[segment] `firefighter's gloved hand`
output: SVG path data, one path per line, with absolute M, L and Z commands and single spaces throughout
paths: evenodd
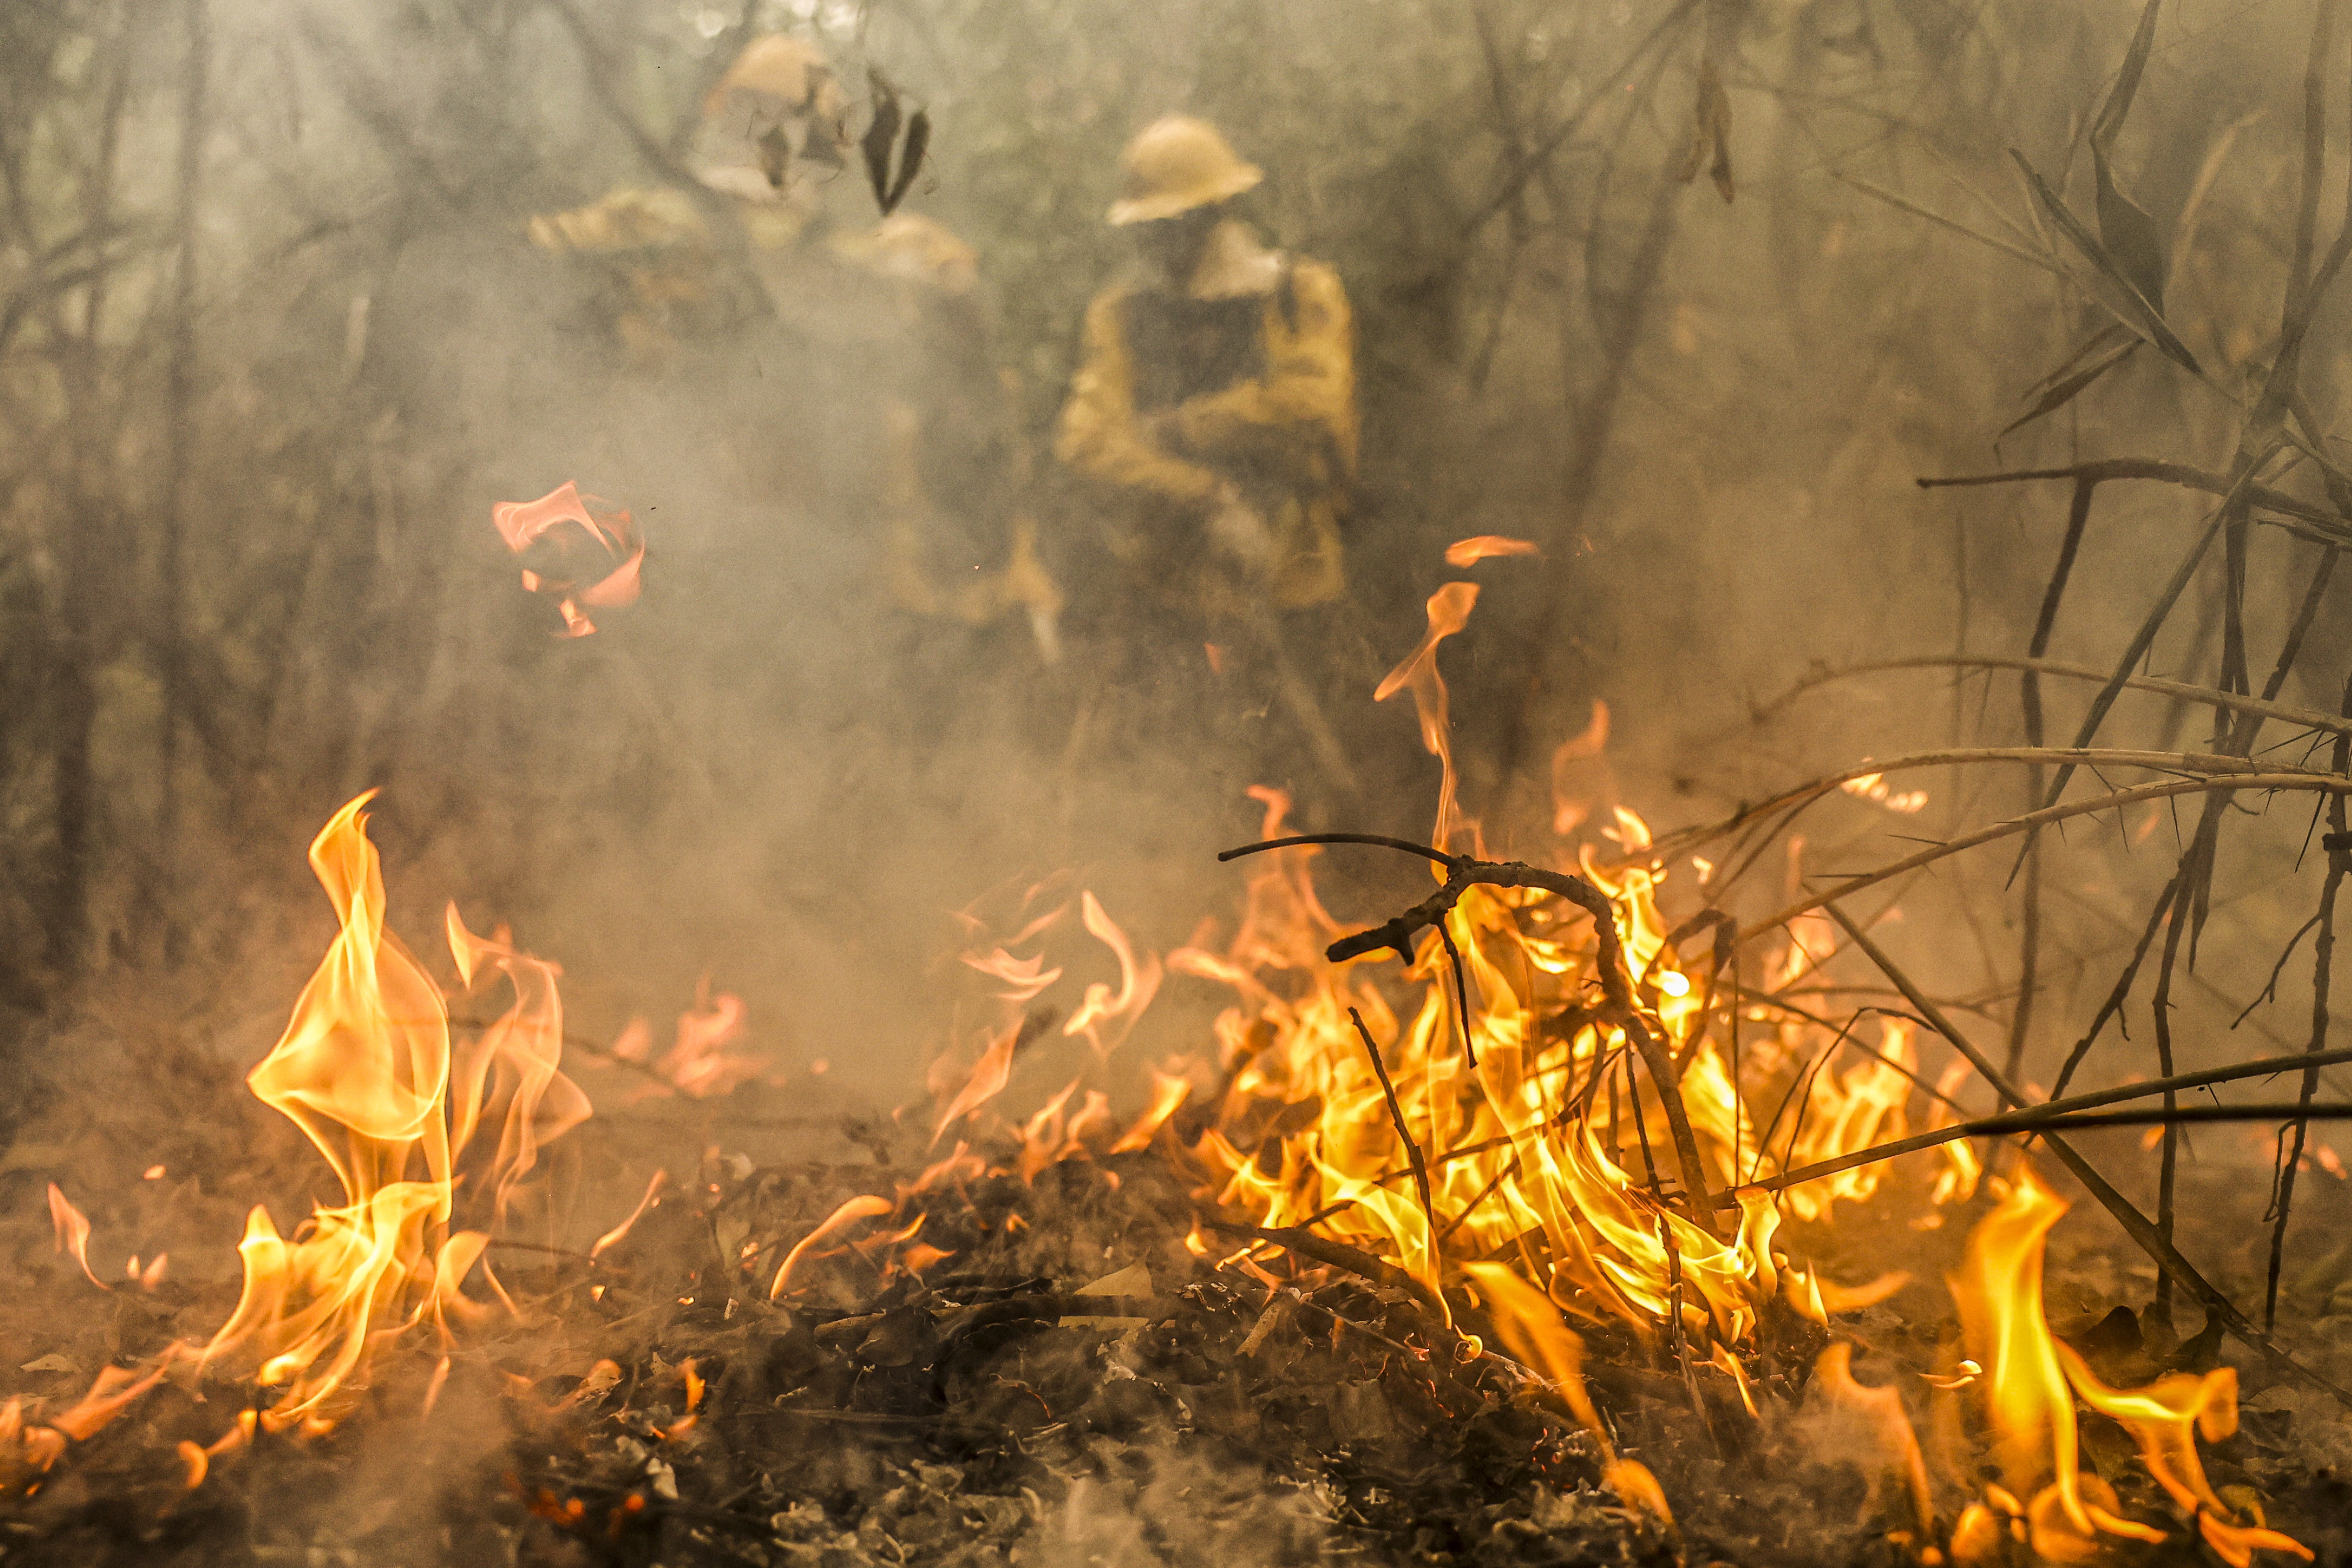
M 1223 554 L 1246 567 L 1259 570 L 1271 563 L 1274 543 L 1272 533 L 1261 513 L 1237 495 L 1227 495 L 1210 516 L 1208 530 L 1212 544 Z

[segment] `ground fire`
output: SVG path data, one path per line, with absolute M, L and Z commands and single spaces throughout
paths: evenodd
M 2169 1355 L 2122 1309 L 2062 1339 L 2044 1300 L 2044 1245 L 2067 1208 L 2021 1153 L 1991 1166 L 1963 1131 L 1968 1058 L 1929 1079 L 1914 1016 L 1876 1006 L 1835 1027 L 1797 1005 L 1839 943 L 1832 920 L 1799 914 L 1752 991 L 1717 923 L 1662 914 L 1706 868 L 1666 863 L 1643 819 L 1623 805 L 1573 873 L 1484 859 L 1481 826 L 1460 815 L 1436 642 L 1466 626 L 1472 595 L 1439 594 L 1425 640 L 1381 689 L 1411 688 L 1445 776 L 1434 845 L 1285 832 L 1288 798 L 1268 788 L 1231 940 L 1143 954 L 1090 890 L 1078 893 L 1081 929 L 1116 962 L 1058 1029 L 1087 1047 L 1076 1077 L 1025 1116 L 1003 1109 L 1015 1063 L 1053 1024 L 1031 1005 L 1063 977 L 1046 959 L 1067 886 L 1032 888 L 1001 942 L 975 917 L 961 964 L 1001 988 L 969 1063 L 940 1058 L 923 1163 L 813 1213 L 807 1204 L 856 1172 L 788 1173 L 719 1154 L 674 1189 L 665 1174 L 583 1254 L 528 1237 L 563 1234 L 542 1156 L 592 1110 L 566 1074 L 559 969 L 446 915 L 452 978 L 437 982 L 385 926 L 385 882 L 361 795 L 334 816 L 310 850 L 341 927 L 249 1090 L 299 1127 L 343 1191 L 287 1237 L 257 1205 L 241 1242 L 242 1294 L 216 1331 L 106 1368 L 78 1402 L 13 1399 L 2 1417 L 20 1519 L 83 1476 L 112 1469 L 142 1498 L 151 1543 L 203 1530 L 212 1493 L 285 1484 L 385 1426 L 432 1426 L 455 1378 L 504 1410 L 508 1498 L 554 1545 L 818 1559 L 963 1543 L 961 1562 L 1085 1531 L 1082 1482 L 1062 1467 L 1106 1434 L 1150 1447 L 1273 1436 L 1286 1363 L 1349 1394 L 1307 1443 L 1370 1527 L 1397 1448 L 1505 1459 L 1535 1527 L 1670 1557 L 1721 1532 L 1739 1468 L 1785 1446 L 1793 1411 L 1852 1426 L 1843 1458 L 1869 1481 L 1852 1538 L 1924 1563 L 2071 1562 L 2192 1538 L 2235 1568 L 2265 1551 L 2312 1558 L 2242 1483 L 2217 1491 L 2200 1451 L 2240 1434 L 2238 1368 L 2211 1365 L 2211 1333 Z M 1848 1325 L 1931 1285 L 1901 1269 L 1850 1279 L 1789 1249 L 1838 1255 L 1843 1219 L 1892 1208 L 1915 1235 L 1969 1218 L 1927 1368 Z M 1174 975 L 1225 992 L 1211 1039 L 1151 1068 L 1149 1104 L 1119 1117 L 1097 1081 Z M 1353 845 L 1415 852 L 1441 881 L 1430 905 L 1354 933 L 1318 898 L 1314 862 Z M 816 1487 L 761 1466 L 835 1425 L 913 1478 L 844 1533 Z M 90 1222 L 52 1184 L 56 1243 L 96 1290 L 157 1292 L 164 1258 L 109 1285 L 89 1267 Z M 705 1001 L 681 1022 L 674 1092 L 710 1088 L 705 1058 L 738 1021 Z M 1008 1463 L 1066 1477 L 1062 1517 L 1035 1489 L 965 1490 Z M 2105 1419 L 2138 1458 L 2086 1469 L 2082 1421 Z M 602 1056 L 648 1072 L 643 1024 Z M 511 998 L 495 1019 L 453 1013 L 494 986 Z M 1917 1108 L 1932 1147 L 1897 1166 Z M 1081 1279 L 1089 1248 L 1126 1264 Z M 1896 1381 L 1857 1382 L 1859 1352 Z
M 17 0 L 0 15 L 0 1568 L 2352 1568 L 2352 1174 L 2336 927 L 2352 867 L 2352 205 L 2347 0 Z

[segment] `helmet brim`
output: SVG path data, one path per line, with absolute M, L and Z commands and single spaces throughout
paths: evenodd
M 1107 214 L 1108 222 L 1115 227 L 1169 219 L 1198 208 L 1232 199 L 1256 186 L 1263 179 L 1263 171 L 1255 165 L 1242 164 L 1214 182 L 1182 192 L 1161 192 L 1147 196 L 1124 198 L 1112 204 Z

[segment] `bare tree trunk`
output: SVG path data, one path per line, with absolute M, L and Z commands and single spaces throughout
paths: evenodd
M 1559 509 L 1544 556 L 1542 603 L 1526 645 L 1533 676 L 1507 723 L 1496 761 L 1496 786 L 1507 798 L 1525 773 L 1531 731 L 1554 700 L 1559 652 L 1574 584 L 1576 545 L 1595 494 L 1630 370 L 1674 235 L 1684 186 L 1675 176 L 1683 151 L 1672 149 L 1660 171 L 1646 225 L 1620 289 L 1603 291 L 1596 279 L 1587 279 L 1603 328 L 1599 379 L 1576 408 Z M 1573 382 L 1575 353 L 1563 322 L 1563 374 Z
M 178 933 L 173 922 L 180 831 L 179 742 L 192 689 L 187 670 L 184 543 L 186 496 L 193 439 L 193 381 L 194 373 L 198 205 L 207 106 L 210 42 L 207 0 L 184 0 L 185 48 L 175 206 L 176 249 L 166 395 L 166 445 L 157 557 L 155 654 L 161 665 L 163 700 L 157 740 L 158 806 L 141 901 L 145 930 L 142 946 L 169 963 L 177 957 Z

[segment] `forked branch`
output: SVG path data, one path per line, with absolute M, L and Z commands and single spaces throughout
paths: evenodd
M 1633 996 L 1613 907 L 1606 895 L 1581 878 L 1517 862 L 1493 862 L 1449 853 L 1408 841 L 1369 835 L 1312 834 L 1259 842 L 1220 853 L 1220 862 L 1278 848 L 1339 843 L 1369 844 L 1418 855 L 1446 868 L 1446 880 L 1430 897 L 1385 923 L 1331 942 L 1325 955 L 1334 964 L 1389 948 L 1409 963 L 1422 931 L 1443 928 L 1444 920 L 1471 886 L 1536 889 L 1571 901 L 1592 916 L 1599 952 L 1596 965 L 1605 1001 L 1599 1016 L 1620 1027 L 1648 1068 L 1668 1120 L 1694 1222 L 1720 1238 L 1697 1142 L 1679 1090 L 1679 1073 L 1666 1044 L 1650 1027 Z

